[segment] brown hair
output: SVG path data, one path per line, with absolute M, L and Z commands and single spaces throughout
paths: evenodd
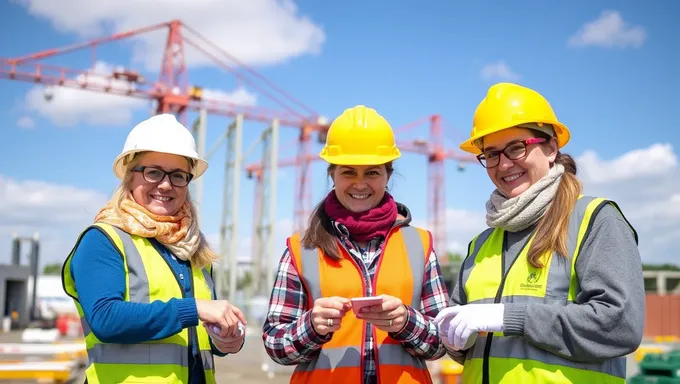
M 302 236 L 301 243 L 302 247 L 307 248 L 318 248 L 322 250 L 324 254 L 333 259 L 338 260 L 342 258 L 338 246 L 331 220 L 326 213 L 324 207 L 325 197 L 316 205 L 310 216 L 307 229 Z M 389 178 L 394 170 L 392 161 L 384 164 Z M 330 176 L 337 166 L 334 164 L 329 164 L 327 170 L 327 175 Z
M 565 170 L 554 198 L 549 208 L 538 223 L 534 239 L 528 252 L 528 260 L 531 265 L 537 268 L 545 267 L 541 257 L 547 252 L 555 251 L 562 257 L 569 258 L 566 247 L 569 217 L 582 191 L 582 184 L 576 175 L 577 167 L 573 158 L 568 154 L 562 153 L 558 151 L 555 163 L 564 166 Z M 534 131 L 538 137 L 549 139 L 551 137 L 540 132 Z

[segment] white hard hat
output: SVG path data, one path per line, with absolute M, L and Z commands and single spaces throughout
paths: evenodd
M 208 167 L 208 163 L 197 155 L 195 140 L 191 132 L 178 121 L 173 114 L 159 114 L 141 122 L 134 127 L 128 135 L 122 151 L 113 162 L 113 169 L 115 176 L 122 180 L 125 176 L 127 164 L 137 152 L 149 151 L 172 154 L 183 156 L 194 160 L 193 169 L 190 171 L 196 179 L 202 175 Z

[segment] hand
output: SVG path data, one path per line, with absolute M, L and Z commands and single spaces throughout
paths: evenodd
M 238 336 L 234 337 L 222 337 L 217 333 L 215 331 L 215 326 L 204 323 L 202 324 L 206 329 L 214 345 L 217 349 L 223 353 L 235 353 L 239 352 L 244 342 L 246 334 L 245 326 L 240 327 L 242 330 Z
M 356 317 L 371 323 L 377 328 L 386 332 L 391 332 L 395 333 L 400 331 L 405 327 L 407 320 L 408 312 L 405 306 L 399 298 L 387 295 L 382 295 L 384 303 L 363 308 Z
M 239 319 L 243 325 L 247 324 L 245 317 L 241 311 L 226 300 L 196 300 L 197 311 L 200 320 L 209 325 L 216 325 L 220 327 L 219 337 L 226 338 L 237 337 L 239 333 L 238 326 Z
M 467 305 L 449 307 L 443 310 L 435 317 L 434 321 L 438 326 L 440 337 L 445 344 L 457 350 L 469 348 L 472 344 L 468 342 L 472 335 L 472 339 L 476 339 L 476 332 L 503 332 L 504 304 L 469 304 Z
M 347 312 L 347 311 L 351 309 L 351 303 L 349 299 L 340 297 L 331 297 L 327 298 L 320 298 L 315 301 L 311 313 L 311 321 L 314 331 L 321 336 L 325 336 L 329 333 L 337 331 L 340 327 L 342 319 Z

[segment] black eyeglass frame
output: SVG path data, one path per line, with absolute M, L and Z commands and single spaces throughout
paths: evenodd
M 154 184 L 158 184 L 162 183 L 167 176 L 172 186 L 177 187 L 186 187 L 193 179 L 194 175 L 188 172 L 184 171 L 177 170 L 168 172 L 160 168 L 153 166 L 137 166 L 133 168 L 130 171 L 142 173 L 144 180 L 150 183 Z M 162 173 L 163 175 L 161 179 L 157 181 L 149 180 L 146 171 L 147 169 L 157 171 Z M 186 184 L 180 185 L 176 184 L 173 180 L 172 174 L 179 174 L 186 178 L 187 181 Z
M 532 144 L 537 144 L 542 143 L 548 140 L 544 138 L 535 137 L 522 140 L 512 141 L 501 150 L 496 150 L 483 152 L 475 157 L 484 168 L 488 169 L 497 167 L 500 163 L 500 155 L 503 154 L 507 159 L 512 160 L 519 160 L 523 158 L 527 155 L 527 147 Z M 518 144 L 523 144 L 523 150 L 521 154 L 516 157 L 512 157 L 507 153 L 507 149 Z M 488 164 L 488 160 L 486 157 L 487 154 L 494 154 L 498 155 L 496 165 L 489 166 L 485 164 L 485 160 Z

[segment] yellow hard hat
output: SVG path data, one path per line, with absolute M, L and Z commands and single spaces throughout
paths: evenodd
M 331 123 L 328 131 L 324 148 L 320 151 L 320 157 L 329 163 L 340 165 L 374 165 L 387 163 L 400 157 L 400 152 L 396 145 L 393 131 L 388 121 L 373 109 L 362 105 L 347 109 Z
M 567 144 L 570 139 L 570 133 L 567 127 L 558 120 L 549 102 L 535 90 L 511 83 L 497 83 L 490 87 L 485 98 L 479 104 L 474 114 L 472 128 L 469 139 L 459 145 L 461 149 L 475 155 L 482 152 L 474 142 L 488 134 L 525 124 L 536 123 L 539 127 L 549 123 L 554 129 L 559 149 Z

